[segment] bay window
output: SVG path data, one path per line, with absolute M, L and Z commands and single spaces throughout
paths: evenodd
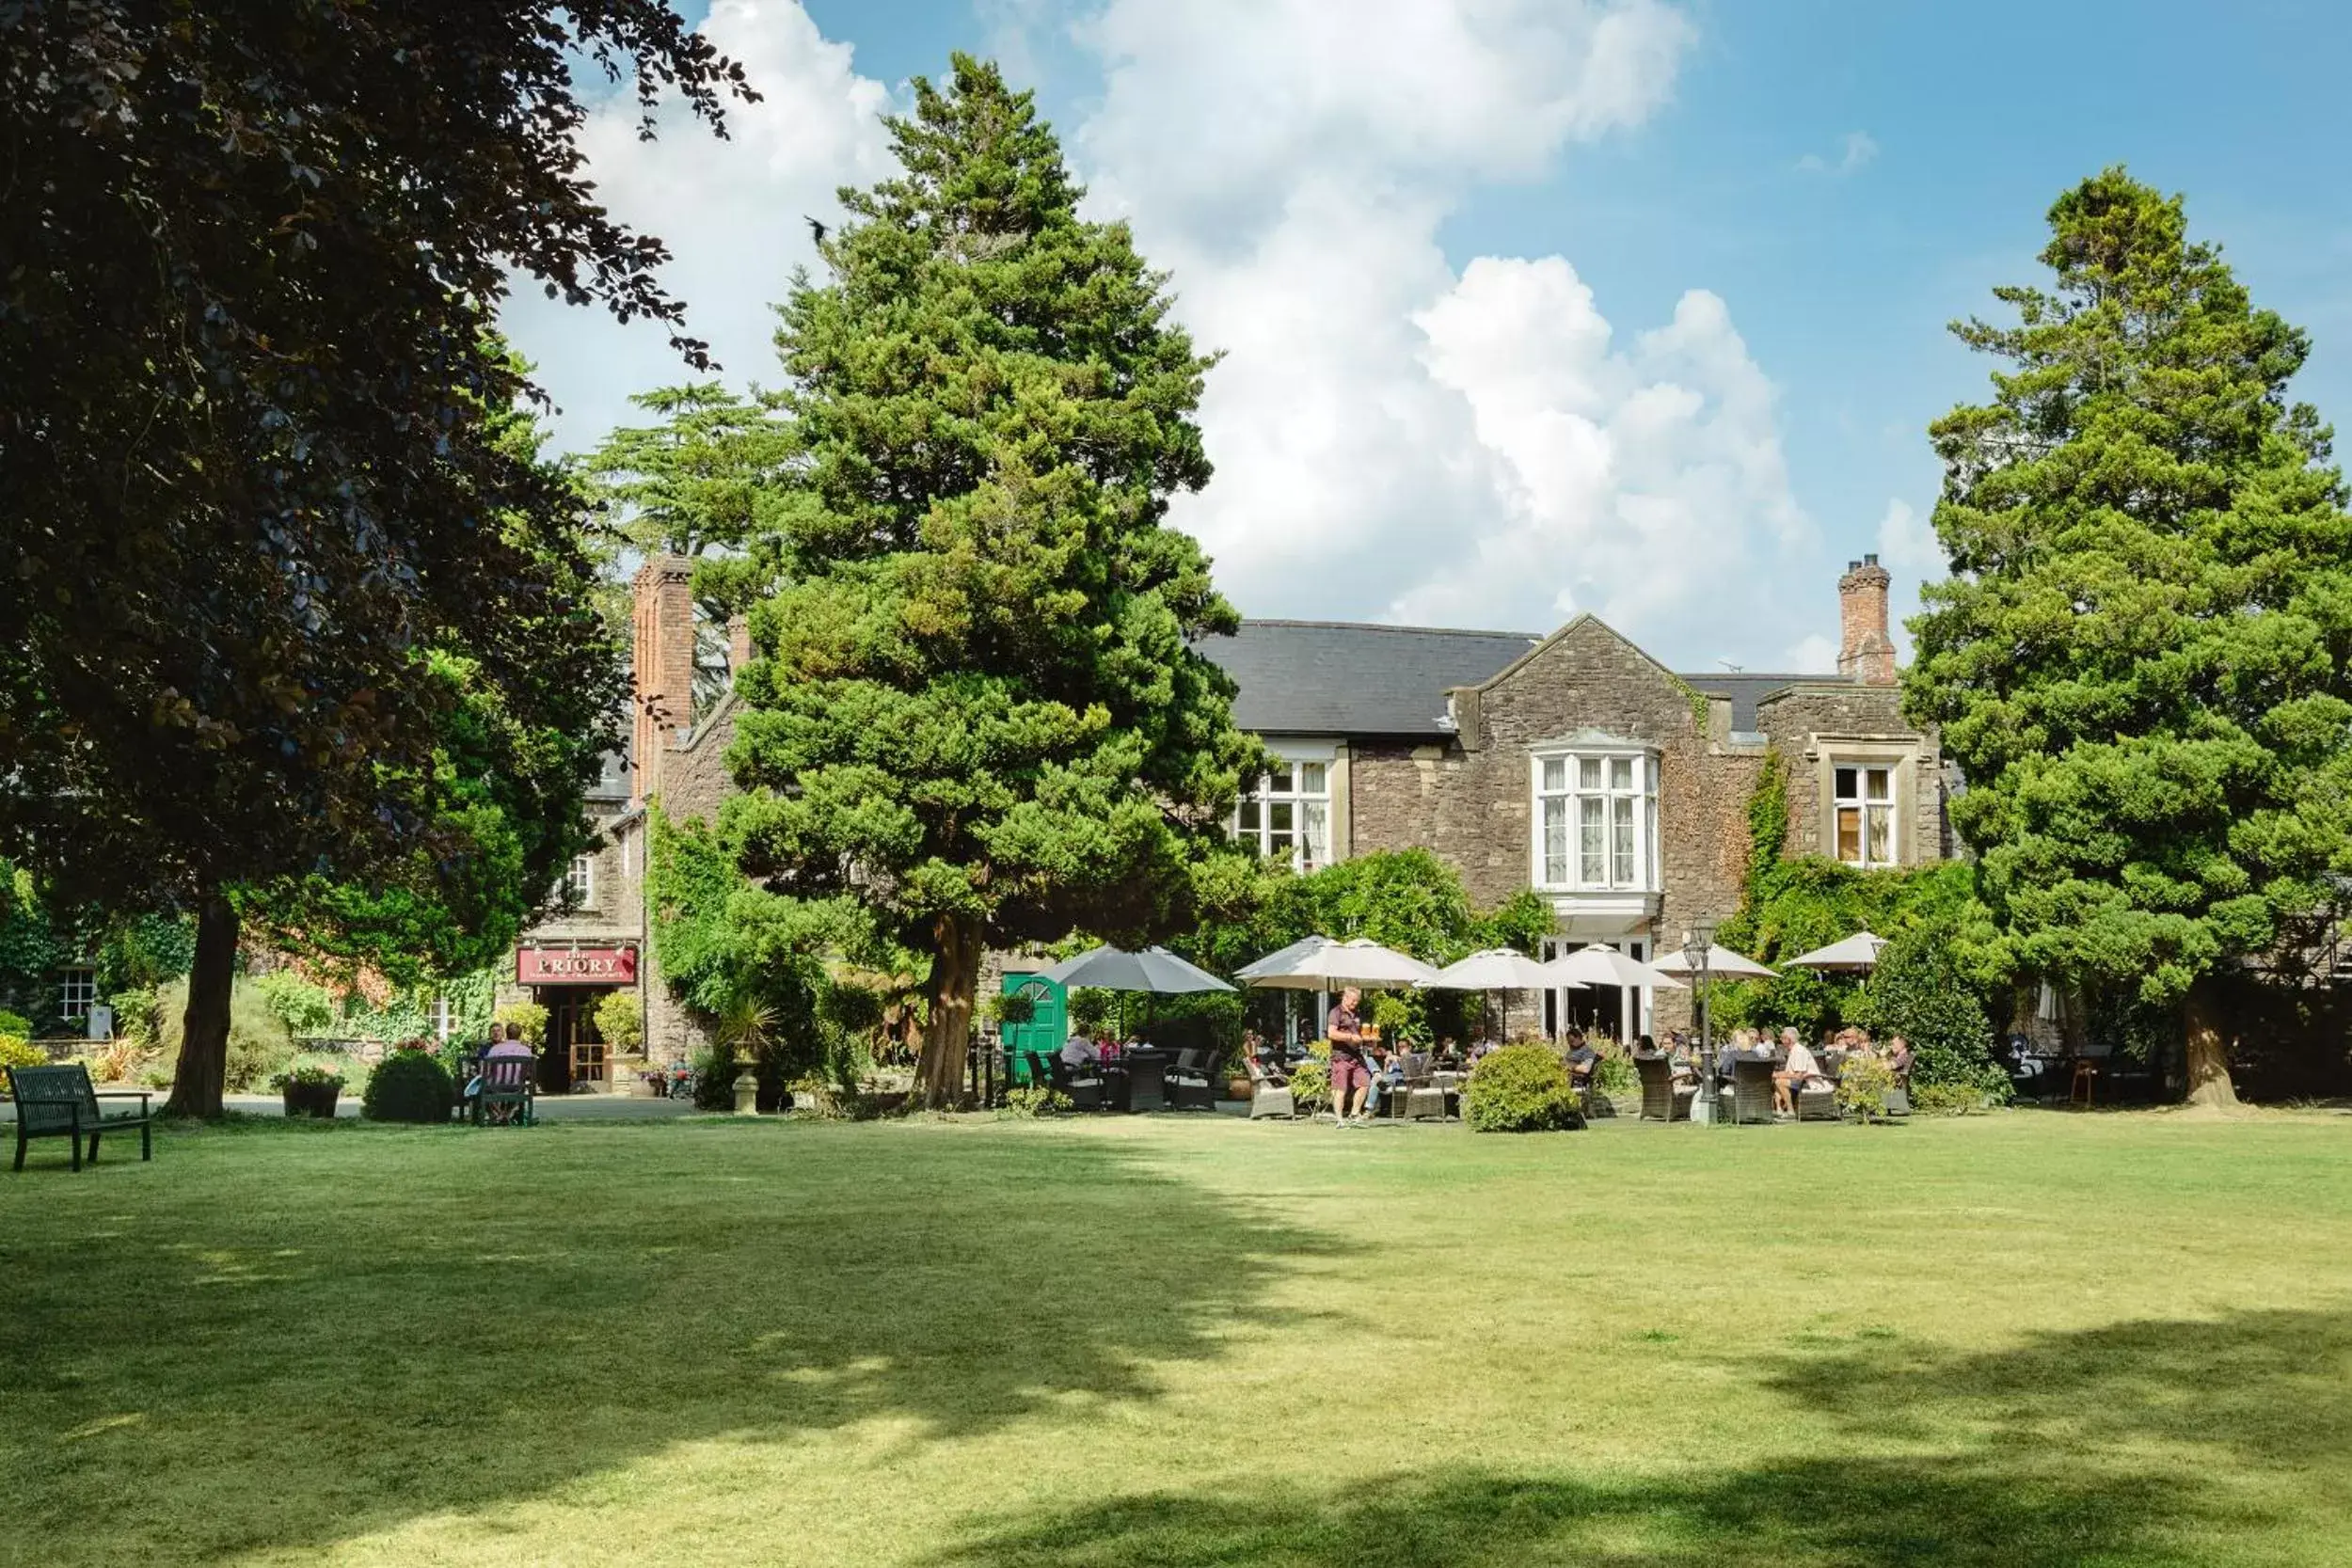
M 1238 838 L 1255 845 L 1266 858 L 1284 862 L 1304 873 L 1330 863 L 1330 765 L 1325 762 L 1283 759 L 1245 792 L 1234 810 L 1233 832 Z
M 1540 887 L 1585 891 L 1656 891 L 1657 805 L 1654 760 L 1645 753 L 1542 752 L 1534 757 L 1535 884 Z

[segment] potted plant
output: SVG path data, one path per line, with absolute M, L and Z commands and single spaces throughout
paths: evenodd
M 281 1092 L 285 1116 L 289 1117 L 302 1116 L 332 1119 L 342 1082 L 342 1072 L 334 1067 L 314 1063 L 297 1063 L 271 1078 L 271 1085 Z

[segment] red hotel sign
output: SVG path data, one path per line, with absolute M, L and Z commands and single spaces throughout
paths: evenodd
M 637 978 L 637 951 L 631 947 L 524 947 L 516 949 L 516 984 L 521 985 L 635 985 Z

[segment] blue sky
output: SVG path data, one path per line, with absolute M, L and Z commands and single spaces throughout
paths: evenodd
M 1176 516 L 1206 541 L 1243 612 L 1544 627 L 1581 609 L 1597 611 L 1679 667 L 1820 668 L 1834 626 L 1836 569 L 1866 549 L 1887 553 L 1901 610 L 1933 557 L 1924 527 L 1939 477 L 1922 427 L 1983 387 L 1984 367 L 1945 334 L 1952 316 L 1994 309 L 1993 283 L 2034 280 L 2043 210 L 2063 186 L 2111 161 L 2188 198 L 2196 230 L 2222 243 L 2257 297 L 2314 335 L 2300 394 L 2352 431 L 2352 215 L 2333 77 L 2352 48 L 2352 14 L 2315 3 L 1891 6 L 1814 0 L 722 0 L 709 26 L 771 95 L 723 150 L 681 130 L 643 150 L 609 123 L 591 146 L 616 207 L 674 243 L 676 281 L 737 381 L 771 376 L 762 306 L 805 252 L 800 214 L 827 212 L 831 186 L 876 178 L 886 155 L 870 121 L 957 46 L 996 55 L 1038 88 L 1101 213 L 1130 217 L 1201 340 L 1227 350 L 1202 417 L 1220 478 Z M 579 448 L 624 416 L 626 393 L 676 376 L 650 334 L 605 327 L 529 301 L 509 321 L 565 410 L 558 438 Z

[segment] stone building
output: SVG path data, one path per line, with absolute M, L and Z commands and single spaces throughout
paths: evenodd
M 1919 864 L 1948 855 L 1945 775 L 1936 739 L 1902 721 L 1888 622 L 1888 574 L 1867 556 L 1842 576 L 1839 674 L 1677 673 L 1590 614 L 1545 636 L 1279 620 L 1250 621 L 1201 648 L 1237 682 L 1236 716 L 1279 760 L 1235 811 L 1233 831 L 1302 869 L 1377 849 L 1426 847 L 1458 868 L 1474 903 L 1487 909 L 1530 887 L 1552 906 L 1555 950 L 1601 942 L 1645 959 L 1677 946 L 1693 920 L 1729 915 L 1741 900 L 1750 799 L 1768 752 L 1777 749 L 1788 765 L 1789 853 L 1821 853 L 1863 866 Z M 666 1063 L 703 1043 L 696 1022 L 660 981 L 644 907 L 646 803 L 656 799 L 670 820 L 711 819 L 733 787 L 725 761 L 737 716 L 730 676 L 751 654 L 740 623 L 723 631 L 698 621 L 684 559 L 650 559 L 636 578 L 635 716 L 629 753 L 591 801 L 609 841 L 574 869 L 580 909 L 530 932 L 517 951 L 515 985 L 531 989 L 554 1015 L 548 1073 L 612 1085 L 638 1064 L 604 1058 L 592 1022 L 594 1003 L 615 987 L 638 987 L 644 1002 L 648 1057 Z M 1572 1019 L 1625 1037 L 1684 1021 L 1685 994 L 1629 990 L 1523 998 L 1516 1024 L 1557 1031 Z
M 1590 614 L 1544 636 L 1290 621 L 1255 621 L 1202 648 L 1236 680 L 1238 721 L 1261 736 L 1280 763 L 1236 811 L 1235 831 L 1304 868 L 1373 850 L 1425 846 L 1459 869 L 1474 904 L 1487 909 L 1530 887 L 1554 910 L 1553 951 L 1602 942 L 1642 959 L 1677 946 L 1693 920 L 1724 918 L 1739 906 L 1748 849 L 1747 808 L 1768 752 L 1777 749 L 1788 764 L 1789 853 L 1819 852 L 1863 866 L 1919 864 L 1949 854 L 1938 741 L 1903 721 L 1887 617 L 1888 573 L 1868 556 L 1842 576 L 1839 675 L 1676 673 Z M 1539 999 L 1547 1033 L 1574 1019 L 1625 1037 L 1684 1022 L 1684 993 L 1565 991 Z

